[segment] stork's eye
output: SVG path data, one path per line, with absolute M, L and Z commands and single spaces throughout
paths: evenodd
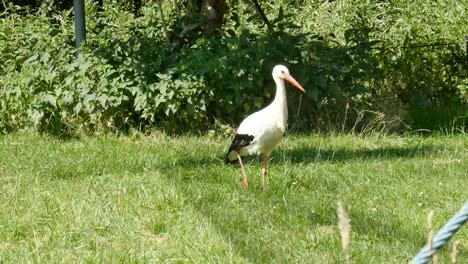
M 285 73 L 283 69 L 282 71 L 280 72 L 284 74 Z

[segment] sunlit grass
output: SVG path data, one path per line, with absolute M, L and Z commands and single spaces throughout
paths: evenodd
M 222 163 L 230 139 L 187 137 L 172 138 L 160 135 L 132 139 L 125 137 L 89 137 L 64 141 L 34 134 L 14 134 L 0 137 L 0 262 L 65 262 L 76 261 L 203 262 L 265 263 L 272 262 L 331 263 L 344 262 L 335 201 L 341 199 L 351 221 L 351 259 L 357 263 L 408 262 L 426 242 L 426 219 L 429 211 L 434 209 L 434 226 L 437 230 L 461 207 L 468 197 L 467 138 L 463 135 L 403 136 L 289 135 L 270 160 L 266 193 L 261 192 L 260 159 L 247 160 L 247 171 L 252 181 L 248 193 L 241 188 L 241 173 L 238 166 L 227 166 Z M 468 235 L 466 227 L 455 236 L 461 241 L 459 259 L 467 259 Z M 439 254 L 441 261 L 448 262 L 450 253 L 445 249 Z

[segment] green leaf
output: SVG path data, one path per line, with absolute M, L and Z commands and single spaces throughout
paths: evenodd
M 77 114 L 79 113 L 82 108 L 82 106 L 83 106 L 81 102 L 78 102 L 73 108 L 74 113 Z
M 284 17 L 284 13 L 282 5 L 280 5 L 279 13 L 277 19 L 277 20 L 281 22 L 282 21 Z
M 73 101 L 73 97 L 72 93 L 71 93 L 67 91 L 68 92 L 64 92 L 62 96 L 61 102 L 66 105 L 72 103 Z
M 327 86 L 327 87 L 329 90 L 330 96 L 335 99 L 338 103 L 343 103 L 345 98 L 344 97 L 338 85 L 334 82 L 329 82 Z
M 26 60 L 25 59 L 24 64 L 27 64 L 37 60 L 38 59 L 38 55 L 36 54 L 37 55 L 33 55 Z
M 354 29 L 347 29 L 344 34 L 346 43 L 349 43 L 351 40 L 353 36 L 354 38 L 355 31 Z
M 314 76 L 311 78 L 316 85 L 321 88 L 326 88 L 327 84 L 328 77 L 324 74 L 320 74 L 322 75 L 318 75 Z
M 103 94 L 104 95 L 100 95 L 97 99 L 100 103 L 103 108 L 107 107 L 106 106 L 106 104 L 108 97 L 107 95 Z
M 307 95 L 310 96 L 316 103 L 318 100 L 318 88 L 315 86 L 312 87 L 308 89 L 307 90 Z
M 84 101 L 87 102 L 89 102 L 95 99 L 96 99 L 96 95 L 94 94 L 86 94 L 84 97 Z
M 53 95 L 49 94 L 47 94 L 43 96 L 43 100 L 51 105 L 55 108 L 57 107 L 56 103 L 56 99 Z
M 157 97 L 156 96 L 155 102 L 155 106 L 156 108 L 162 103 L 166 102 L 166 99 L 161 96 Z

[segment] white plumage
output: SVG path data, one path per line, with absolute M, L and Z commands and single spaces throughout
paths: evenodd
M 241 157 L 254 154 L 262 154 L 264 158 L 262 170 L 262 185 L 264 191 L 266 186 L 266 166 L 269 155 L 273 149 L 281 140 L 286 130 L 288 115 L 286 95 L 284 80 L 285 79 L 302 91 L 305 92 L 301 85 L 289 74 L 289 70 L 284 65 L 276 65 L 273 70 L 272 75 L 276 85 L 276 94 L 272 103 L 265 108 L 248 116 L 240 125 L 236 133 L 236 135 L 229 149 L 226 159 L 226 163 L 232 162 L 237 159 L 240 163 L 244 179 L 244 187 L 248 189 L 248 178 L 245 171 Z

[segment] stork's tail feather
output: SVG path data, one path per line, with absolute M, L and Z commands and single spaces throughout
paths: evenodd
M 236 159 L 233 160 L 229 159 L 229 155 L 232 151 L 239 150 L 243 147 L 247 146 L 248 145 L 254 140 L 254 136 L 246 134 L 236 134 L 229 148 L 228 152 L 226 156 L 225 164 L 230 164 L 235 163 Z

